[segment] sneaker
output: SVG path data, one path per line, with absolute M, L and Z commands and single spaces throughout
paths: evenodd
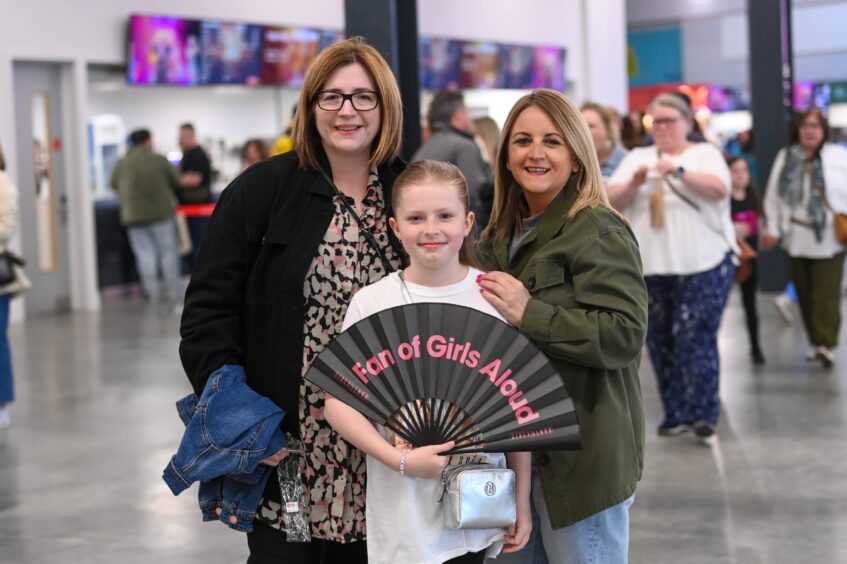
M 657 430 L 658 435 L 662 437 L 671 437 L 680 435 L 685 433 L 689 431 L 690 427 L 684 424 L 677 424 L 669 423 L 665 422 L 660 425 Z
M 0 407 L 0 429 L 4 429 L 9 427 L 11 423 L 8 408 L 4 405 Z
M 817 361 L 817 349 L 815 348 L 811 348 L 806 354 L 804 358 L 808 362 L 813 362 Z
M 715 434 L 715 429 L 714 425 L 705 421 L 697 421 L 692 426 L 694 434 L 700 439 L 707 439 L 711 437 Z
M 833 366 L 835 358 L 834 355 L 830 349 L 824 346 L 818 346 L 815 350 L 815 359 L 821 363 L 824 368 L 830 368 Z
M 786 324 L 791 325 L 794 319 L 794 314 L 792 308 L 792 301 L 789 296 L 783 293 L 774 298 L 773 302 L 777 310 L 780 314 Z

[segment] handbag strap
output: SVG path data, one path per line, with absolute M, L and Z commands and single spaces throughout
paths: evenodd
M 661 180 L 663 180 L 675 195 L 676 195 L 683 201 L 697 211 L 701 213 L 701 209 L 699 205 L 689 197 L 683 194 L 681 190 L 671 180 L 671 179 L 666 176 Z
M 733 248 L 731 242 L 727 239 L 726 234 L 723 230 L 715 229 L 706 219 L 702 214 L 702 210 L 700 206 L 690 198 L 684 195 L 671 179 L 666 176 L 662 179 L 674 193 L 683 201 L 700 213 L 704 223 L 710 230 L 720 235 L 729 246 L 731 251 Z M 733 252 L 733 254 L 740 256 L 740 253 Z
M 318 169 L 333 191 L 334 195 L 340 197 L 340 200 L 348 213 L 352 216 L 358 225 L 361 233 L 378 254 L 381 261 L 388 274 L 392 273 L 396 270 L 390 262 L 382 249 L 369 229 L 365 226 L 363 221 L 348 201 L 346 195 L 336 186 L 331 178 L 328 174 L 322 167 L 318 167 Z

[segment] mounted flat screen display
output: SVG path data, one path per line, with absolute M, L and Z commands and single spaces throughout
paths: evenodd
M 161 16 L 133 15 L 130 20 L 128 50 L 128 80 L 129 84 L 148 85 L 200 85 L 200 21 Z
M 275 27 L 264 27 L 263 32 L 263 46 L 261 66 L 261 80 L 263 84 L 272 84 L 296 86 L 301 86 L 307 69 L 317 55 L 321 48 L 321 31 L 314 29 Z
M 128 47 L 128 83 L 135 85 L 170 85 L 185 86 L 229 84 L 255 86 L 264 85 L 300 87 L 311 63 L 322 49 L 344 38 L 340 31 L 211 20 L 196 20 L 154 15 L 134 15 L 130 17 Z M 494 42 L 421 37 L 419 43 L 421 88 L 431 90 L 498 88 L 527 89 L 545 87 L 564 92 L 566 51 L 563 47 L 503 44 Z
M 262 26 L 257 25 L 229 22 L 203 20 L 200 27 L 201 37 L 201 83 L 209 85 L 230 84 L 257 85 L 261 84 L 262 57 Z

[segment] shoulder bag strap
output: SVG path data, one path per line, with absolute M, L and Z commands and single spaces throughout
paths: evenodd
M 396 269 L 393 267 L 371 232 L 365 225 L 355 210 L 349 203 L 346 196 L 337 187 L 324 169 L 319 167 L 319 171 L 332 189 L 335 195 L 341 198 L 340 200 L 347 211 L 352 216 L 359 226 L 361 233 L 378 254 L 381 261 L 388 274 L 393 273 Z
M 694 201 L 690 198 L 684 195 L 671 179 L 666 176 L 662 179 L 674 193 L 682 199 L 686 203 L 700 213 L 703 221 L 710 230 L 720 235 L 729 246 L 731 251 L 733 248 L 731 243 L 727 238 L 726 234 L 723 230 L 714 228 L 702 215 L 701 207 Z

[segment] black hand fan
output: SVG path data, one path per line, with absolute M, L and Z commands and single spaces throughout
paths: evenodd
M 440 303 L 417 303 L 387 309 L 361 320 L 342 333 L 315 359 L 305 378 L 377 423 L 383 425 L 416 447 L 457 441 L 452 453 L 579 449 L 580 441 L 576 413 L 561 378 L 543 354 L 528 339 L 506 323 L 472 308 Z

